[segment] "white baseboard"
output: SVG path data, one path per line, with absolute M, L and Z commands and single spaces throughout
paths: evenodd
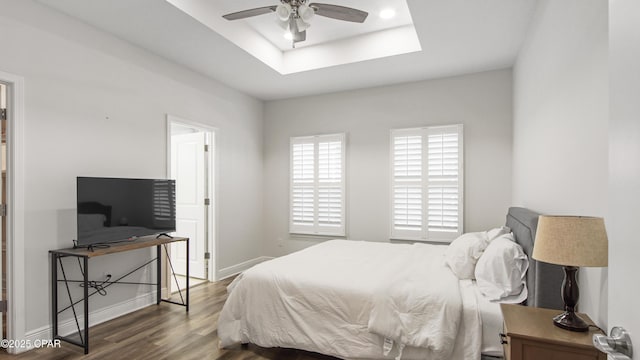
M 229 267 L 223 268 L 218 271 L 218 279 L 221 280 L 230 277 L 248 269 L 262 262 L 273 259 L 273 257 L 261 256 Z
M 135 311 L 156 303 L 156 291 L 141 295 L 131 299 L 90 312 L 89 317 L 89 327 L 93 326 Z M 50 325 L 29 331 L 25 335 L 26 344 L 32 344 L 52 339 L 52 330 Z M 62 321 L 58 324 L 58 331 L 60 335 L 65 336 L 77 332 L 75 319 L 71 319 Z M 78 319 L 78 323 L 83 327 L 85 317 L 79 314 Z M 32 349 L 30 348 L 17 349 L 15 353 L 23 352 Z

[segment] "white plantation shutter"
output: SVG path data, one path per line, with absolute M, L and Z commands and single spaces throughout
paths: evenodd
M 321 226 L 336 227 L 340 227 L 342 223 L 342 193 L 340 187 L 326 186 L 319 186 L 318 191 L 318 224 Z
M 395 201 L 394 206 L 394 220 L 396 227 L 396 229 L 406 231 L 421 231 L 423 225 L 422 222 L 422 190 L 420 185 L 397 185 L 394 189 L 394 197 Z
M 291 153 L 292 161 L 291 204 L 291 215 L 292 223 L 299 226 L 313 226 L 314 222 L 314 168 L 314 143 L 296 143 L 292 145 Z
M 393 130 L 391 134 L 391 155 L 392 179 L 391 199 L 392 205 L 391 238 L 431 241 L 450 241 L 462 233 L 463 213 L 463 163 L 462 158 L 463 150 L 462 125 L 445 126 L 413 129 Z
M 392 207 L 393 228 L 396 236 L 411 237 L 419 236 L 423 228 L 422 171 L 422 137 L 419 131 L 398 131 L 392 139 L 392 170 L 393 174 Z
M 430 129 L 427 133 L 428 144 L 427 149 L 427 190 L 428 194 L 427 203 L 428 212 L 427 218 L 429 238 L 435 237 L 452 238 L 447 233 L 457 236 L 461 233 L 461 190 L 461 146 L 460 135 L 455 127 L 441 127 Z
M 344 134 L 291 138 L 291 160 L 290 233 L 344 236 L 345 232 L 344 189 L 345 191 L 344 171 L 345 147 Z
M 319 153 L 318 204 L 318 222 L 319 226 L 338 227 L 342 226 L 342 176 L 342 141 L 319 141 L 318 145 Z

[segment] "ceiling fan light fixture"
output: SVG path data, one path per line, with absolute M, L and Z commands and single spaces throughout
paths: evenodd
M 289 32 L 295 35 L 296 33 L 300 31 L 298 28 L 298 23 L 297 25 L 296 19 L 292 18 L 289 21 Z
M 291 37 L 295 49 L 295 42 L 301 42 L 306 40 L 306 31 L 310 26 L 310 21 L 316 13 L 320 16 L 345 21 L 356 23 L 362 23 L 366 20 L 368 13 L 364 11 L 344 6 L 318 3 L 314 3 L 307 5 L 307 0 L 280 0 L 280 5 L 264 6 L 234 12 L 221 16 L 227 20 L 238 20 L 275 12 L 279 24 L 286 32 L 284 35 L 287 39 Z
M 298 15 L 303 21 L 308 23 L 313 17 L 315 13 L 314 9 L 305 4 L 300 4 L 297 10 Z
M 289 30 L 289 21 L 281 21 L 280 19 L 276 19 L 277 24 L 284 30 L 287 31 Z
M 296 24 L 299 31 L 303 31 L 307 30 L 310 26 L 311 25 L 307 23 L 300 18 L 297 18 L 296 20 Z
M 293 35 L 290 31 L 286 30 L 283 35 L 285 39 L 290 41 L 293 40 Z
M 292 8 L 290 4 L 288 3 L 281 3 L 276 7 L 276 11 L 275 11 L 278 18 L 282 21 L 287 21 L 289 18 L 292 12 Z

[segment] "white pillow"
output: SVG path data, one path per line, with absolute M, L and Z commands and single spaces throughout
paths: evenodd
M 509 227 L 505 226 L 500 226 L 502 227 L 492 229 L 485 232 L 489 242 L 499 237 L 500 236 L 511 233 L 511 229 Z
M 455 239 L 448 247 L 445 253 L 445 262 L 456 276 L 461 280 L 470 279 L 474 279 L 475 267 L 478 260 L 487 246 L 489 245 L 490 241 L 501 235 L 509 233 L 510 229 L 507 227 L 501 227 L 482 232 L 466 233 Z
M 474 278 L 475 264 L 488 244 L 485 232 L 475 232 L 473 233 L 466 233 L 455 239 L 447 248 L 445 252 L 445 262 L 456 276 L 461 280 Z
M 498 301 L 504 303 L 522 303 L 526 298 L 528 293 L 526 286 L 526 274 L 529 264 L 528 258 L 519 244 L 515 243 L 514 239 L 512 234 L 507 234 L 494 239 L 485 250 L 483 254 L 477 262 L 475 270 L 475 276 L 478 288 L 483 295 L 492 301 Z

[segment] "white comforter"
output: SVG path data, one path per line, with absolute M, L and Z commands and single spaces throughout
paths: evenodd
M 370 331 L 392 340 L 402 349 L 405 345 L 428 348 L 433 351 L 434 359 L 448 359 L 453 351 L 455 341 L 462 318 L 462 300 L 456 276 L 443 265 L 440 251 L 434 251 L 433 246 L 417 245 L 408 255 L 387 260 L 392 267 L 399 270 L 380 283 L 380 287 L 375 292 L 368 327 Z
M 239 275 L 229 287 L 229 296 L 218 321 L 218 333 L 222 347 L 238 343 L 253 343 L 266 347 L 288 347 L 318 352 L 343 358 L 377 359 L 400 357 L 404 359 L 480 359 L 481 326 L 471 282 L 460 282 L 443 264 L 444 246 L 420 244 L 395 244 L 340 240 L 332 240 L 283 257 L 260 264 Z

